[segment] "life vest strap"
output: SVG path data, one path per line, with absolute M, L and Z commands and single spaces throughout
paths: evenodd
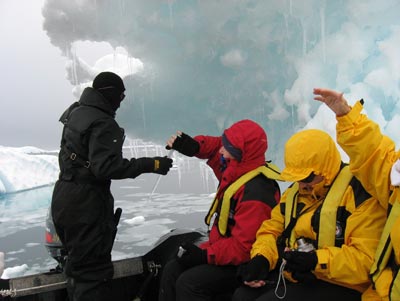
M 318 248 L 321 248 L 325 246 L 334 246 L 335 244 L 336 223 L 338 207 L 347 188 L 353 176 L 347 164 L 340 171 L 333 183 L 323 203 L 321 211 L 318 238 Z M 285 206 L 285 227 L 286 229 L 290 224 L 293 229 L 295 227 L 291 223 L 292 219 L 297 219 L 297 202 L 299 186 L 297 182 L 287 189 L 287 194 Z M 297 237 L 290 237 L 291 242 L 295 241 Z
M 218 225 L 218 229 L 221 235 L 225 235 L 227 231 L 228 224 L 229 214 L 231 207 L 231 200 L 234 195 L 239 189 L 243 185 L 255 177 L 261 174 L 265 176 L 266 178 L 274 180 L 281 180 L 279 168 L 275 165 L 267 161 L 265 165 L 257 168 L 243 175 L 231 184 L 229 186 L 226 190 L 223 196 L 222 202 L 218 199 L 217 195 L 214 199 L 209 210 L 208 214 L 206 215 L 205 222 L 209 226 L 213 215 L 217 212 L 219 214 Z

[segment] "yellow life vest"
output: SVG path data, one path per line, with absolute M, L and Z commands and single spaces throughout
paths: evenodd
M 390 236 L 390 233 L 396 220 L 400 217 L 400 202 L 397 200 L 393 205 L 391 209 L 383 230 L 375 255 L 375 259 L 370 271 L 370 276 L 374 285 L 374 286 L 384 270 L 388 266 L 391 255 L 392 254 L 393 246 Z M 397 266 L 397 270 L 393 275 L 393 279 L 387 279 L 384 281 L 392 281 L 389 289 L 390 300 L 400 300 L 400 279 L 399 270 Z M 387 277 L 390 274 L 392 275 L 392 273 L 385 273 Z M 388 292 L 383 292 L 384 295 Z
M 255 177 L 260 174 L 264 175 L 266 178 L 274 180 L 280 180 L 280 172 L 279 168 L 275 165 L 269 162 L 267 162 L 265 166 L 261 166 L 243 175 L 231 184 L 230 184 L 223 195 L 222 203 L 217 197 L 215 197 L 207 214 L 205 218 L 205 223 L 209 225 L 214 214 L 217 213 L 219 214 L 218 225 L 218 229 L 221 235 L 225 235 L 227 230 L 228 224 L 229 215 L 231 207 L 231 199 L 238 189 L 246 183 Z
M 319 224 L 318 243 L 318 248 L 321 248 L 325 246 L 335 246 L 336 220 L 338 207 L 347 188 L 353 176 L 347 165 L 343 167 L 334 181 L 322 205 Z M 289 225 L 292 219 L 297 217 L 297 206 L 298 184 L 296 181 L 288 190 L 285 209 L 285 229 Z M 297 237 L 294 237 L 294 231 L 291 231 L 290 236 L 290 245 L 293 246 Z

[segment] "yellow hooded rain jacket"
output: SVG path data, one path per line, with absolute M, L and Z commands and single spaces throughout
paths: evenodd
M 251 252 L 251 257 L 261 254 L 269 260 L 271 270 L 276 269 L 282 247 L 278 242 L 285 228 L 285 207 L 294 202 L 296 210 L 297 220 L 291 232 L 291 239 L 287 239 L 284 247 L 295 248 L 294 240 L 301 237 L 312 240 L 317 247 L 318 262 L 314 272 L 316 277 L 325 281 L 357 290 L 361 292 L 365 291 L 369 285 L 369 273 L 385 219 L 385 210 L 379 205 L 378 201 L 367 193 L 358 180 L 350 175 L 351 179 L 346 186 L 338 201 L 336 216 L 336 224 L 330 234 L 335 237 L 327 240 L 320 237 L 320 230 L 326 221 L 321 217 L 324 205 L 325 197 L 330 198 L 329 190 L 334 184 L 343 165 L 341 158 L 334 141 L 329 135 L 322 131 L 316 130 L 306 130 L 293 135 L 285 145 L 285 167 L 281 175 L 282 179 L 296 182 L 306 178 L 311 172 L 324 176 L 325 181 L 322 194 L 316 199 L 310 194 L 299 194 L 297 182 L 291 185 L 285 192 L 281 199 L 281 203 L 273 209 L 271 219 L 264 221 L 257 233 L 256 241 L 253 245 Z M 318 241 L 333 241 L 330 245 L 320 245 Z
M 378 125 L 369 119 L 361 112 L 363 108 L 361 102 L 357 102 L 350 112 L 346 115 L 341 117 L 337 117 L 337 141 L 349 156 L 350 160 L 350 168 L 353 173 L 361 182 L 369 193 L 380 201 L 381 205 L 390 212 L 388 222 L 386 226 L 387 230 L 383 233 L 379 247 L 375 257 L 375 262 L 371 270 L 371 276 L 374 283 L 363 295 L 362 301 L 373 301 L 388 300 L 395 301 L 400 300 L 400 277 L 399 273 L 400 257 L 400 216 L 398 208 L 400 200 L 400 188 L 391 185 L 390 173 L 393 165 L 400 157 L 400 152 L 395 151 L 395 143 L 388 137 L 383 135 L 380 130 Z

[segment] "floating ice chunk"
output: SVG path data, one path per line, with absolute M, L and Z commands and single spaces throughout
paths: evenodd
M 11 268 L 6 268 L 3 273 L 1 278 L 4 279 L 9 279 L 19 277 L 24 275 L 28 270 L 28 265 L 26 264 L 24 264 L 20 266 L 9 267 Z
M 126 223 L 130 225 L 137 225 L 142 224 L 145 220 L 146 219 L 142 216 L 135 216 L 137 217 L 132 217 L 134 218 L 124 220 L 124 223 Z
M 2 275 L 4 270 L 4 253 L 2 252 L 0 252 L 0 279 Z

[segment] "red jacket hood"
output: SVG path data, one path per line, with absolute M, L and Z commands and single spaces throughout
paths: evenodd
M 250 120 L 242 120 L 237 122 L 223 132 L 233 147 L 240 149 L 242 153 L 242 158 L 240 162 L 231 159 L 226 169 L 223 174 L 219 192 L 224 191 L 227 186 L 244 174 L 260 166 L 265 165 L 265 154 L 268 146 L 266 133 L 258 124 Z

